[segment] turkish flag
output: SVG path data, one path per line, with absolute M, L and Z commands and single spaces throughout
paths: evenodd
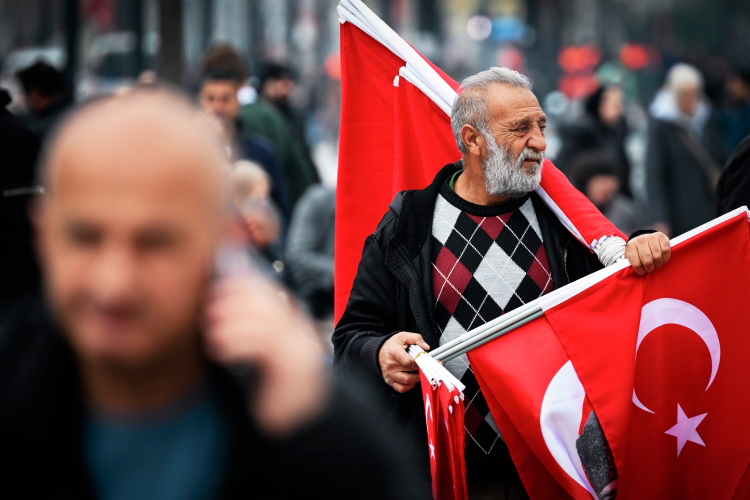
M 451 128 L 449 115 L 406 77 L 407 62 L 382 43 L 348 21 L 341 24 L 342 99 L 336 210 L 335 273 L 335 320 L 339 319 L 345 308 L 366 237 L 374 231 L 395 195 L 403 189 L 421 189 L 428 185 L 443 166 L 461 159 Z M 549 160 L 544 160 L 541 185 L 537 191 L 567 228 L 589 248 L 604 236 L 623 236 L 567 179 Z M 427 81 L 438 78 L 458 93 L 459 85 L 427 60 L 430 75 L 416 75 Z M 361 2 L 349 1 L 357 6 L 357 16 L 376 17 Z M 416 51 L 409 47 L 414 57 L 424 60 Z
M 420 370 L 421 385 L 423 396 L 428 434 L 428 443 L 430 459 L 433 497 L 437 500 L 468 500 L 466 481 L 466 470 L 464 458 L 465 435 L 464 426 L 464 410 L 463 397 L 458 389 L 449 390 L 445 383 L 432 384 Z
M 746 472 L 750 463 L 750 427 L 745 423 L 750 410 L 750 375 L 745 354 L 750 350 L 746 316 L 750 308 L 750 236 L 747 211 L 708 225 L 705 229 L 674 246 L 671 261 L 654 273 L 640 277 L 628 266 L 559 304 L 542 304 L 546 315 L 469 353 L 469 359 L 504 436 L 531 497 L 547 498 L 538 485 L 551 488 L 550 477 L 575 498 L 590 498 L 586 484 L 599 494 L 611 478 L 600 464 L 613 461 L 617 468 L 617 499 L 666 498 L 740 498 L 748 489 Z M 604 435 L 609 446 L 601 446 Z

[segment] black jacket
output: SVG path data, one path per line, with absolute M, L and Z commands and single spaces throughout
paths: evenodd
M 378 359 L 379 349 L 388 338 L 401 331 L 418 332 L 432 348 L 439 346 L 439 335 L 433 315 L 431 237 L 434 207 L 441 184 L 463 166 L 458 162 L 444 167 L 427 188 L 399 193 L 373 234 L 366 239 L 361 260 L 346 309 L 335 330 L 333 337 L 335 364 L 342 377 L 361 375 L 369 379 L 379 394 L 379 401 L 373 403 L 374 411 L 385 410 L 395 421 L 402 434 L 398 437 L 404 442 L 417 439 L 418 450 L 425 450 L 421 470 L 429 476 L 425 423 L 420 390 L 412 390 L 402 394 L 396 392 L 382 380 Z M 557 289 L 602 267 L 595 255 L 570 234 L 536 194 L 531 194 L 539 222 L 554 284 Z
M 339 387 L 335 390 L 327 411 L 314 422 L 285 440 L 271 440 L 263 435 L 248 416 L 245 394 L 236 378 L 219 366 L 211 366 L 208 382 L 212 396 L 217 400 L 230 445 L 220 498 L 368 498 L 372 499 L 413 498 L 413 467 L 408 463 L 400 462 L 389 435 L 367 415 L 351 387 Z M 0 469 L 0 499 L 25 498 L 91 499 L 96 497 L 86 465 L 84 451 L 84 430 L 86 410 L 73 352 L 53 325 L 44 307 L 36 299 L 17 306 L 16 321 L 5 326 L 0 334 L 0 441 L 5 458 Z
M 717 193 L 718 215 L 724 214 L 744 205 L 750 206 L 750 136 L 747 136 L 739 145 L 732 154 L 725 165 L 717 185 Z

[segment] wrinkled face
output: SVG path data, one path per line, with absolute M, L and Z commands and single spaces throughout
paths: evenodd
M 494 85 L 487 91 L 487 101 L 491 118 L 487 131 L 481 131 L 487 145 L 481 162 L 485 175 L 485 186 L 489 194 L 501 196 L 521 196 L 535 189 L 541 180 L 541 166 L 546 146 L 545 136 L 546 117 L 533 93 L 526 89 L 501 85 Z
M 200 105 L 203 110 L 220 118 L 225 126 L 230 125 L 236 119 L 240 105 L 237 96 L 238 86 L 230 80 L 209 80 L 203 83 L 200 94 Z
M 46 289 L 57 320 L 78 355 L 93 361 L 129 366 L 148 365 L 185 344 L 196 342 L 201 305 L 206 289 L 211 261 L 221 228 L 219 179 L 198 163 L 210 161 L 190 134 L 175 128 L 172 132 L 162 133 L 170 124 L 148 123 L 159 118 L 147 116 L 111 125 L 94 124 L 69 142 L 50 166 L 49 192 L 41 205 L 39 217 L 40 242 Z

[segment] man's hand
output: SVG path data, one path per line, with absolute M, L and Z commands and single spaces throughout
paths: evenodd
M 400 332 L 387 340 L 382 346 L 379 353 L 379 362 L 384 381 L 398 392 L 403 393 L 413 388 L 420 380 L 418 367 L 411 355 L 407 353 L 406 349 L 409 345 L 416 344 L 426 350 L 431 349 L 425 342 L 420 334 L 408 332 Z
M 670 259 L 671 253 L 671 247 L 669 239 L 664 233 L 656 232 L 657 233 L 646 234 L 638 236 L 627 242 L 625 253 L 626 257 L 637 274 L 642 275 L 652 272 L 660 267 Z
M 291 433 L 321 413 L 327 404 L 329 385 L 323 361 L 323 351 L 320 340 L 311 321 L 283 298 L 281 289 L 259 276 L 241 276 L 222 280 L 215 289 L 207 310 L 206 346 L 211 359 L 226 365 L 251 365 L 259 372 L 260 380 L 257 394 L 249 404 L 250 410 L 260 428 L 270 435 L 280 437 Z

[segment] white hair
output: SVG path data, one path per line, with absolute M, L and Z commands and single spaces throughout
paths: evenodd
M 489 110 L 483 92 L 492 84 L 502 84 L 532 90 L 532 81 L 524 75 L 508 68 L 492 67 L 469 77 L 462 81 L 463 92 L 456 99 L 451 110 L 451 125 L 458 148 L 463 154 L 467 150 L 461 136 L 461 130 L 464 125 L 468 124 L 481 131 L 488 131 L 489 121 Z
M 695 88 L 702 89 L 703 85 L 703 77 L 698 69 L 691 65 L 683 63 L 678 63 L 671 67 L 666 78 L 666 86 L 672 94 L 675 94 L 683 89 L 692 87 Z

